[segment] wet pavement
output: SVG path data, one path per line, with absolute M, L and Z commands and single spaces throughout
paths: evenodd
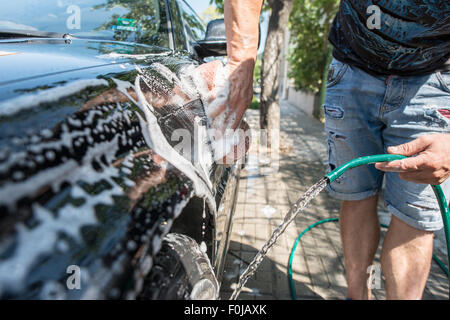
M 221 289 L 221 299 L 229 299 L 240 275 L 273 231 L 280 223 L 292 204 L 312 185 L 324 176 L 326 162 L 326 139 L 322 124 L 287 102 L 282 100 L 281 106 L 280 160 L 278 170 L 271 170 L 265 166 L 265 158 L 261 156 L 261 146 L 254 140 L 250 149 L 248 165 L 241 175 L 236 211 L 233 224 L 230 248 L 226 261 L 224 278 Z M 293 263 L 293 279 L 296 287 L 297 299 L 346 299 L 346 285 L 340 236 L 337 222 L 331 222 L 319 226 L 306 233 L 297 247 Z M 244 300 L 279 299 L 291 299 L 287 275 L 287 267 L 290 252 L 297 236 L 311 224 L 322 219 L 338 217 L 339 201 L 332 199 L 326 192 L 322 192 L 295 220 L 286 230 L 264 260 L 253 278 L 249 280 L 239 298 Z M 433 261 L 423 299 L 448 299 L 448 279 L 438 265 Z M 442 260 L 446 261 L 445 244 L 442 231 L 436 236 L 434 253 Z M 255 129 L 259 127 L 258 110 L 249 110 L 246 115 L 251 128 Z M 379 202 L 380 223 L 388 224 L 391 218 Z M 385 299 L 385 286 L 382 280 L 380 288 L 373 291 L 375 299 Z M 382 229 L 382 236 L 374 264 L 379 266 L 380 247 L 385 233 Z

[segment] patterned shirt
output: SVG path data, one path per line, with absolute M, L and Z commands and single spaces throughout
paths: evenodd
M 339 9 L 329 35 L 329 40 L 334 45 L 333 56 L 338 60 L 360 68 L 372 74 L 379 75 L 421 75 L 439 71 L 450 70 L 450 0 L 341 0 Z

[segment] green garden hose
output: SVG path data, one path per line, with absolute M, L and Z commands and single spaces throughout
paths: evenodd
M 362 157 L 353 160 L 337 168 L 326 175 L 328 183 L 332 182 L 342 175 L 347 170 L 363 165 L 372 164 L 380 162 L 384 162 L 398 160 L 406 158 L 405 156 L 399 155 L 384 154 L 382 155 L 378 155 Z M 450 212 L 449 207 L 442 189 L 439 185 L 432 185 L 432 188 L 437 198 L 442 216 L 447 245 L 447 251 L 449 263 L 450 266 Z M 334 222 L 338 221 L 338 218 L 327 219 L 321 220 L 309 226 L 299 234 L 294 244 L 289 258 L 288 269 L 288 273 L 289 285 L 292 299 L 296 301 L 296 294 L 294 282 L 292 276 L 292 264 L 295 251 L 300 240 L 304 234 L 313 228 L 321 224 L 329 222 Z M 448 270 L 444 263 L 433 254 L 433 258 L 445 273 L 449 276 Z M 381 227 L 388 227 L 382 224 Z

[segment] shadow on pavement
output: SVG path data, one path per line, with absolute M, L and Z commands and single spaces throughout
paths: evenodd
M 283 264 L 272 259 L 269 251 L 269 256 L 266 256 L 254 275 L 246 284 L 243 290 L 237 300 L 291 300 L 286 268 L 290 254 L 286 253 L 286 258 Z M 224 274 L 221 285 L 221 291 L 220 298 L 225 301 L 231 296 L 234 286 L 238 280 L 238 275 L 244 271 L 260 248 L 255 248 L 251 246 L 231 241 L 230 248 L 236 248 L 240 247 L 240 251 L 231 249 L 228 251 Z M 324 299 L 319 296 L 307 285 L 294 280 L 298 300 L 311 300 Z

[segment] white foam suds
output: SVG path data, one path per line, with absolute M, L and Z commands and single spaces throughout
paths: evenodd
M 194 99 L 197 95 L 196 88 L 190 85 L 190 81 L 186 81 L 184 77 L 194 71 L 193 66 L 190 66 L 184 69 L 180 74 L 180 78 L 168 68 L 160 63 L 153 63 L 150 67 L 157 72 L 175 86 L 179 87 L 182 93 L 191 99 Z M 183 100 L 179 102 L 183 105 Z
M 270 206 L 271 205 L 268 205 L 264 206 L 261 210 L 266 217 L 268 219 L 269 219 L 276 213 L 276 209 Z
M 62 98 L 76 93 L 88 87 L 99 86 L 103 85 L 107 87 L 108 81 L 101 79 L 88 79 L 86 80 L 82 80 L 74 81 L 64 85 L 30 94 L 20 96 L 0 103 L 0 116 L 9 116 L 22 110 L 31 108 L 37 106 L 42 103 L 48 103 L 57 101 Z
M 144 112 L 145 119 L 138 114 L 143 136 L 148 146 L 156 152 L 160 156 L 169 162 L 189 178 L 193 183 L 195 194 L 200 197 L 206 198 L 210 207 L 215 211 L 215 203 L 212 188 L 212 183 L 208 175 L 204 170 L 200 170 L 194 166 L 191 162 L 178 153 L 169 143 L 163 133 L 157 121 L 153 107 L 146 99 L 140 87 L 141 76 L 138 74 L 134 85 L 117 82 L 119 91 L 131 98 L 126 89 L 131 88 L 136 92 L 138 100 L 133 102 Z
M 91 167 L 91 162 L 100 156 L 104 155 L 109 163 L 111 163 L 118 148 L 118 135 L 111 141 L 103 142 L 90 147 L 86 153 L 81 166 L 74 159 L 69 159 L 60 165 L 43 170 L 23 181 L 15 182 L 7 182 L 0 190 L 0 202 L 12 208 L 16 202 L 25 196 L 34 196 L 43 186 L 51 185 L 54 191 L 58 191 L 62 182 L 68 182 L 72 184 L 81 179 L 87 182 L 95 182 L 98 175 Z M 75 134 L 67 129 L 63 129 L 62 140 L 57 142 L 44 143 L 40 145 L 36 145 L 34 151 L 39 151 L 46 147 L 52 146 L 57 150 L 63 145 L 71 147 Z M 0 167 L 0 171 L 9 170 L 9 166 L 20 159 L 27 156 L 25 152 L 15 154 L 15 157 L 11 157 L 7 163 Z M 42 161 L 46 160 L 42 156 Z
M 207 79 L 213 82 L 213 87 L 211 91 L 208 85 L 202 74 L 198 72 L 194 72 L 189 68 L 185 72 L 190 73 L 203 104 L 208 121 L 208 133 L 211 143 L 214 156 L 214 161 L 219 161 L 232 152 L 236 146 L 243 145 L 244 134 L 243 136 L 239 130 L 233 130 L 232 126 L 235 122 L 236 118 L 236 114 L 228 105 L 228 96 L 230 88 L 229 77 L 229 71 L 228 66 L 221 63 L 217 63 L 217 69 L 214 75 L 214 79 Z
M 53 251 L 55 242 L 57 244 L 56 250 L 66 250 L 68 245 L 57 242 L 58 236 L 62 232 L 70 236 L 77 241 L 81 241 L 80 231 L 83 226 L 97 223 L 95 208 L 98 204 L 110 205 L 114 204 L 113 196 L 123 195 L 123 190 L 111 177 L 119 177 L 119 169 L 112 166 L 104 166 L 101 172 L 95 171 L 88 162 L 83 166 L 79 167 L 68 161 L 73 170 L 63 170 L 67 180 L 74 186 L 71 190 L 71 197 L 84 199 L 84 203 L 78 207 L 68 204 L 61 208 L 55 214 L 37 204 L 33 205 L 33 214 L 39 224 L 30 229 L 20 223 L 16 228 L 18 245 L 13 256 L 0 265 L 0 293 L 5 289 L 16 291 L 20 291 L 24 283 L 25 278 L 36 259 L 45 254 Z M 73 183 L 81 179 L 91 184 L 104 180 L 112 187 L 96 195 L 89 194 Z M 37 181 L 38 185 L 54 180 L 53 174 L 45 176 L 45 171 L 43 176 L 39 176 Z M 109 146 L 109 151 L 115 153 L 115 147 Z M 91 154 L 90 159 L 95 155 Z
M 235 121 L 237 115 L 227 107 L 229 88 L 229 71 L 227 66 L 221 63 L 217 63 L 217 69 L 212 80 L 214 83 L 212 90 L 209 89 L 207 81 L 203 77 L 202 73 L 197 71 L 197 67 L 190 65 L 180 71 L 178 76 L 165 66 L 155 62 L 151 67 L 181 91 L 184 97 L 174 94 L 171 98 L 171 103 L 182 105 L 186 103 L 186 99 L 193 99 L 200 98 L 204 107 L 205 113 L 207 120 L 207 129 L 206 134 L 202 132 L 199 139 L 196 133 L 195 139 L 198 143 L 199 157 L 204 157 L 199 163 L 209 167 L 210 155 L 212 153 L 212 161 L 220 161 L 234 150 L 233 148 L 239 145 L 244 145 L 243 140 L 245 137 L 240 130 L 234 130 L 230 128 Z M 205 131 L 204 127 L 199 125 L 199 117 L 194 124 L 196 130 Z M 193 162 L 199 170 L 204 170 L 204 168 L 199 168 L 196 161 Z M 145 76 L 141 79 L 147 84 Z M 143 72 L 138 67 L 137 69 L 141 73 Z M 201 146 L 206 146 L 202 150 Z M 209 146 L 208 141 L 212 144 Z
M 211 143 L 212 143 L 212 147 L 214 151 L 214 160 L 217 161 L 221 160 L 231 152 L 232 152 L 234 147 L 239 145 L 241 137 L 239 130 L 226 129 L 224 134 L 219 137 L 213 137 Z
M 196 88 L 200 95 L 200 97 L 204 106 L 206 114 L 210 122 L 210 127 L 215 128 L 220 128 L 224 125 L 223 118 L 217 117 L 213 119 L 211 116 L 217 113 L 218 109 L 225 105 L 226 106 L 229 90 L 229 72 L 228 67 L 218 63 L 218 67 L 213 80 L 214 84 L 212 90 L 210 90 L 206 81 L 200 73 L 187 69 L 186 72 L 189 72 L 195 84 Z M 223 116 L 225 116 L 224 112 Z
M 167 51 L 169 52 L 156 53 L 142 54 L 122 54 L 114 52 L 113 52 L 106 54 L 96 56 L 96 58 L 100 59 L 113 60 L 127 59 L 142 60 L 155 56 L 163 56 L 167 55 L 171 53 L 171 51 Z
M 196 168 L 202 172 L 203 176 L 209 177 L 209 171 L 212 165 L 214 160 L 213 161 L 211 146 L 208 142 L 209 142 L 209 137 L 205 126 L 202 126 L 200 123 L 201 120 L 199 116 L 194 119 L 194 140 L 196 143 L 196 159 L 194 159 L 194 164 Z
M 187 204 L 189 201 L 191 197 L 192 196 L 188 196 L 186 199 L 180 202 L 179 202 L 175 205 L 174 212 L 174 218 L 176 218 L 181 214 L 182 210 Z
M 95 213 L 96 204 L 114 205 L 113 197 L 123 195 L 125 190 L 112 178 L 122 176 L 125 185 L 132 187 L 132 181 L 124 178 L 123 174 L 129 174 L 129 169 L 104 165 L 97 159 L 104 157 L 106 163 L 112 163 L 119 148 L 119 140 L 128 145 L 132 144 L 125 132 L 116 133 L 113 140 L 94 144 L 92 133 L 99 135 L 109 129 L 114 133 L 118 130 L 114 123 L 117 117 L 124 117 L 128 122 L 127 111 L 123 110 L 97 120 L 95 128 L 86 128 L 72 131 L 66 123 L 61 126 L 61 136 L 58 140 L 41 141 L 42 137 L 49 138 L 53 135 L 50 130 L 43 131 L 29 147 L 30 152 L 36 153 L 36 163 L 55 160 L 59 151 L 65 146 L 72 150 L 77 138 L 85 138 L 90 145 L 80 162 L 70 159 L 63 159 L 63 163 L 40 171 L 25 181 L 8 181 L 0 190 L 0 202 L 10 207 L 23 197 L 36 195 L 43 188 L 49 185 L 57 193 L 64 181 L 72 185 L 70 197 L 84 200 L 83 204 L 77 207 L 70 203 L 52 213 L 39 205 L 33 205 L 33 213 L 37 223 L 32 229 L 20 224 L 16 228 L 18 245 L 13 255 L 0 265 L 0 294 L 4 288 L 16 291 L 22 290 L 26 278 L 37 259 L 55 250 L 66 251 L 69 245 L 58 238 L 62 232 L 77 241 L 81 241 L 80 231 L 83 226 L 98 223 Z M 170 145 L 159 126 L 151 101 L 147 101 L 141 89 L 141 80 L 146 82 L 145 73 L 140 73 L 134 83 L 113 79 L 118 89 L 140 108 L 144 115 L 137 114 L 146 144 L 156 153 L 169 162 L 192 181 L 194 190 L 174 207 L 174 217 L 179 215 L 193 193 L 205 199 L 208 204 L 212 214 L 216 213 L 213 185 L 210 179 L 210 170 L 215 159 L 219 158 L 228 153 L 237 143 L 234 131 L 229 134 L 229 142 L 218 140 L 211 141 L 209 129 L 201 125 L 201 117 L 195 118 L 194 125 L 195 140 L 198 144 L 198 159 L 192 162 L 182 156 Z M 21 110 L 35 106 L 45 102 L 51 102 L 80 91 L 89 86 L 109 85 L 107 81 L 99 79 L 75 81 L 62 86 L 42 91 L 4 102 L 0 106 L 0 115 L 10 115 Z M 223 66 L 216 77 L 215 99 L 211 101 L 204 100 L 207 93 L 204 88 L 200 88 L 210 128 L 223 126 L 223 115 L 211 120 L 211 115 L 226 101 L 228 89 L 227 71 Z M 173 83 L 178 84 L 188 99 L 197 98 L 197 88 L 190 82 L 182 80 L 164 66 L 156 64 L 152 67 Z M 81 180 L 89 184 L 105 181 L 112 187 L 96 195 L 89 195 L 75 183 Z M 91 280 L 92 284 L 103 282 L 112 277 L 112 273 L 120 271 L 126 261 L 118 258 L 111 269 L 94 275 Z M 12 165 L 30 156 L 25 152 L 16 152 L 0 165 L 0 172 L 8 172 Z M 70 125 L 79 128 L 90 124 L 96 115 L 102 115 L 101 110 L 90 110 L 83 122 L 77 118 L 69 119 Z M 162 235 L 153 237 L 151 245 L 155 252 L 160 248 L 162 239 L 169 230 L 173 221 L 169 220 Z M 89 289 L 83 294 L 83 298 L 102 296 L 95 285 L 89 285 Z M 122 164 L 129 168 L 133 167 L 131 153 Z M 21 180 L 23 173 L 19 171 L 13 173 L 15 180 Z M 150 269 L 152 262 L 147 260 L 143 268 L 147 273 Z M 128 250 L 134 250 L 136 243 L 130 242 L 125 245 Z M 199 247 L 204 253 L 207 249 L 206 242 L 202 242 Z M 102 169 L 96 171 L 92 166 L 94 160 Z M 187 68 L 188 72 L 193 72 L 193 68 Z M 130 96 L 131 89 L 136 95 Z M 184 97 L 178 97 L 181 103 Z
M 22 224 L 17 225 L 16 229 L 17 233 L 17 240 L 19 244 L 14 252 L 14 255 L 0 264 L 0 282 L 2 286 L 0 289 L 0 293 L 5 289 L 16 291 L 22 289 L 23 283 L 33 263 L 41 255 L 52 252 L 59 233 L 63 232 L 79 240 L 79 231 L 81 227 L 87 224 L 93 224 L 97 221 L 92 210 L 85 210 L 85 206 L 76 208 L 70 205 L 61 209 L 56 217 L 49 211 L 36 204 L 33 207 L 33 212 L 39 224 L 39 225 L 30 230 Z
M 208 252 L 207 251 L 207 246 L 205 242 L 203 240 L 200 244 L 200 250 L 204 253 Z
M 257 295 L 261 294 L 260 293 L 259 289 L 255 288 L 253 288 L 243 287 L 241 291 L 247 293 L 251 293 Z M 237 288 L 237 284 L 235 283 L 233 283 L 230 285 L 230 289 L 235 290 Z
M 245 235 L 245 231 L 243 230 L 238 230 L 237 233 L 239 236 L 244 236 Z

